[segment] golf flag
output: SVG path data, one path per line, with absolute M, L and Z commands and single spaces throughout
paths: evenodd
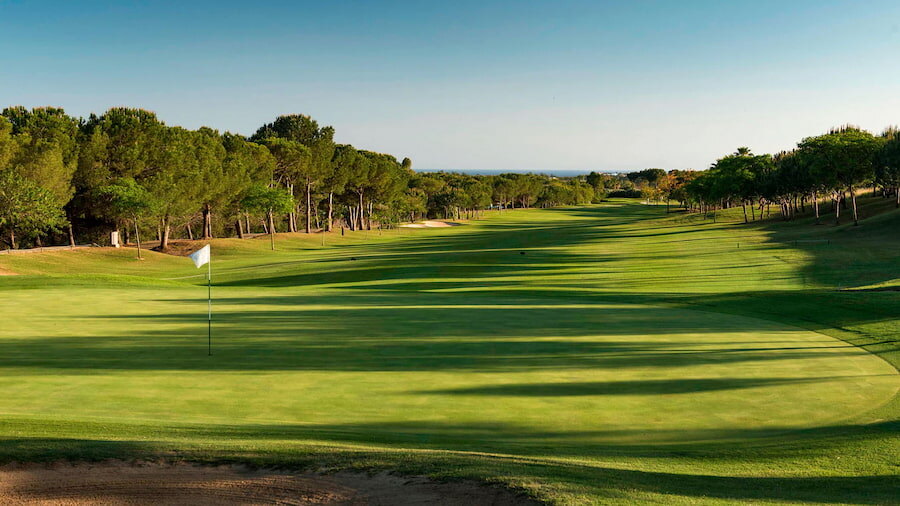
M 202 248 L 191 254 L 189 256 L 194 263 L 197 268 L 198 268 L 210 262 L 210 247 L 211 246 L 207 245 Z
M 207 244 L 206 246 L 189 255 L 195 266 L 199 268 L 204 265 L 208 266 L 207 278 L 208 296 L 208 355 L 211 355 L 211 282 L 210 244 Z

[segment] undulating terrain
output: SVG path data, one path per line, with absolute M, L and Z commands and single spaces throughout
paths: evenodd
M 720 213 L 716 220 L 625 200 L 584 207 L 496 212 L 456 227 L 326 235 L 281 234 L 273 253 L 266 238 L 213 240 L 213 356 L 207 356 L 205 273 L 186 258 L 149 252 L 138 262 L 133 249 L 94 249 L 0 256 L 0 290 L 0 462 L 70 459 L 169 459 L 326 469 L 384 469 L 448 479 L 469 478 L 505 484 L 541 500 L 566 504 L 657 501 L 661 503 L 778 502 L 889 504 L 899 498 L 900 345 L 900 213 L 878 199 L 867 199 L 861 226 L 812 225 L 809 219 L 741 224 L 740 209 Z

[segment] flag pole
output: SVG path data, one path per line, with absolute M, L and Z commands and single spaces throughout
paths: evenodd
M 211 291 L 211 259 L 207 262 L 208 270 L 207 278 L 208 284 L 208 356 L 211 356 Z

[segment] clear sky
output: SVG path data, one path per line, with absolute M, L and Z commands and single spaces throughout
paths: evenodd
M 803 136 L 820 133 L 835 125 L 851 122 L 874 131 L 900 122 L 900 2 L 887 0 L 851 1 L 796 0 L 712 1 L 359 1 L 177 2 L 0 0 L 0 104 L 57 105 L 78 116 L 121 104 L 154 110 L 168 124 L 195 128 L 203 125 L 248 134 L 281 113 L 305 113 L 336 128 L 338 141 L 410 158 L 421 169 L 575 169 L 706 168 L 715 158 L 745 144 L 760 153 L 790 148 Z

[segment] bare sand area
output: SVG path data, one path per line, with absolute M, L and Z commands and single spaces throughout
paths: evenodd
M 442 228 L 447 227 L 460 226 L 461 223 L 445 221 L 427 220 L 422 222 L 405 224 L 400 225 L 400 227 L 407 228 Z
M 256 470 L 234 465 L 220 466 L 202 466 L 187 464 L 134 463 L 113 461 L 97 463 L 12 464 L 0 466 L 0 505 L 23 505 L 83 506 L 90 505 L 213 505 L 230 504 L 245 505 L 268 504 L 297 505 L 466 505 L 491 505 L 498 506 L 538 504 L 506 489 L 469 482 L 443 483 L 420 477 L 404 477 L 387 473 L 369 474 L 345 471 L 329 474 L 308 472 L 294 473 L 277 470 Z

